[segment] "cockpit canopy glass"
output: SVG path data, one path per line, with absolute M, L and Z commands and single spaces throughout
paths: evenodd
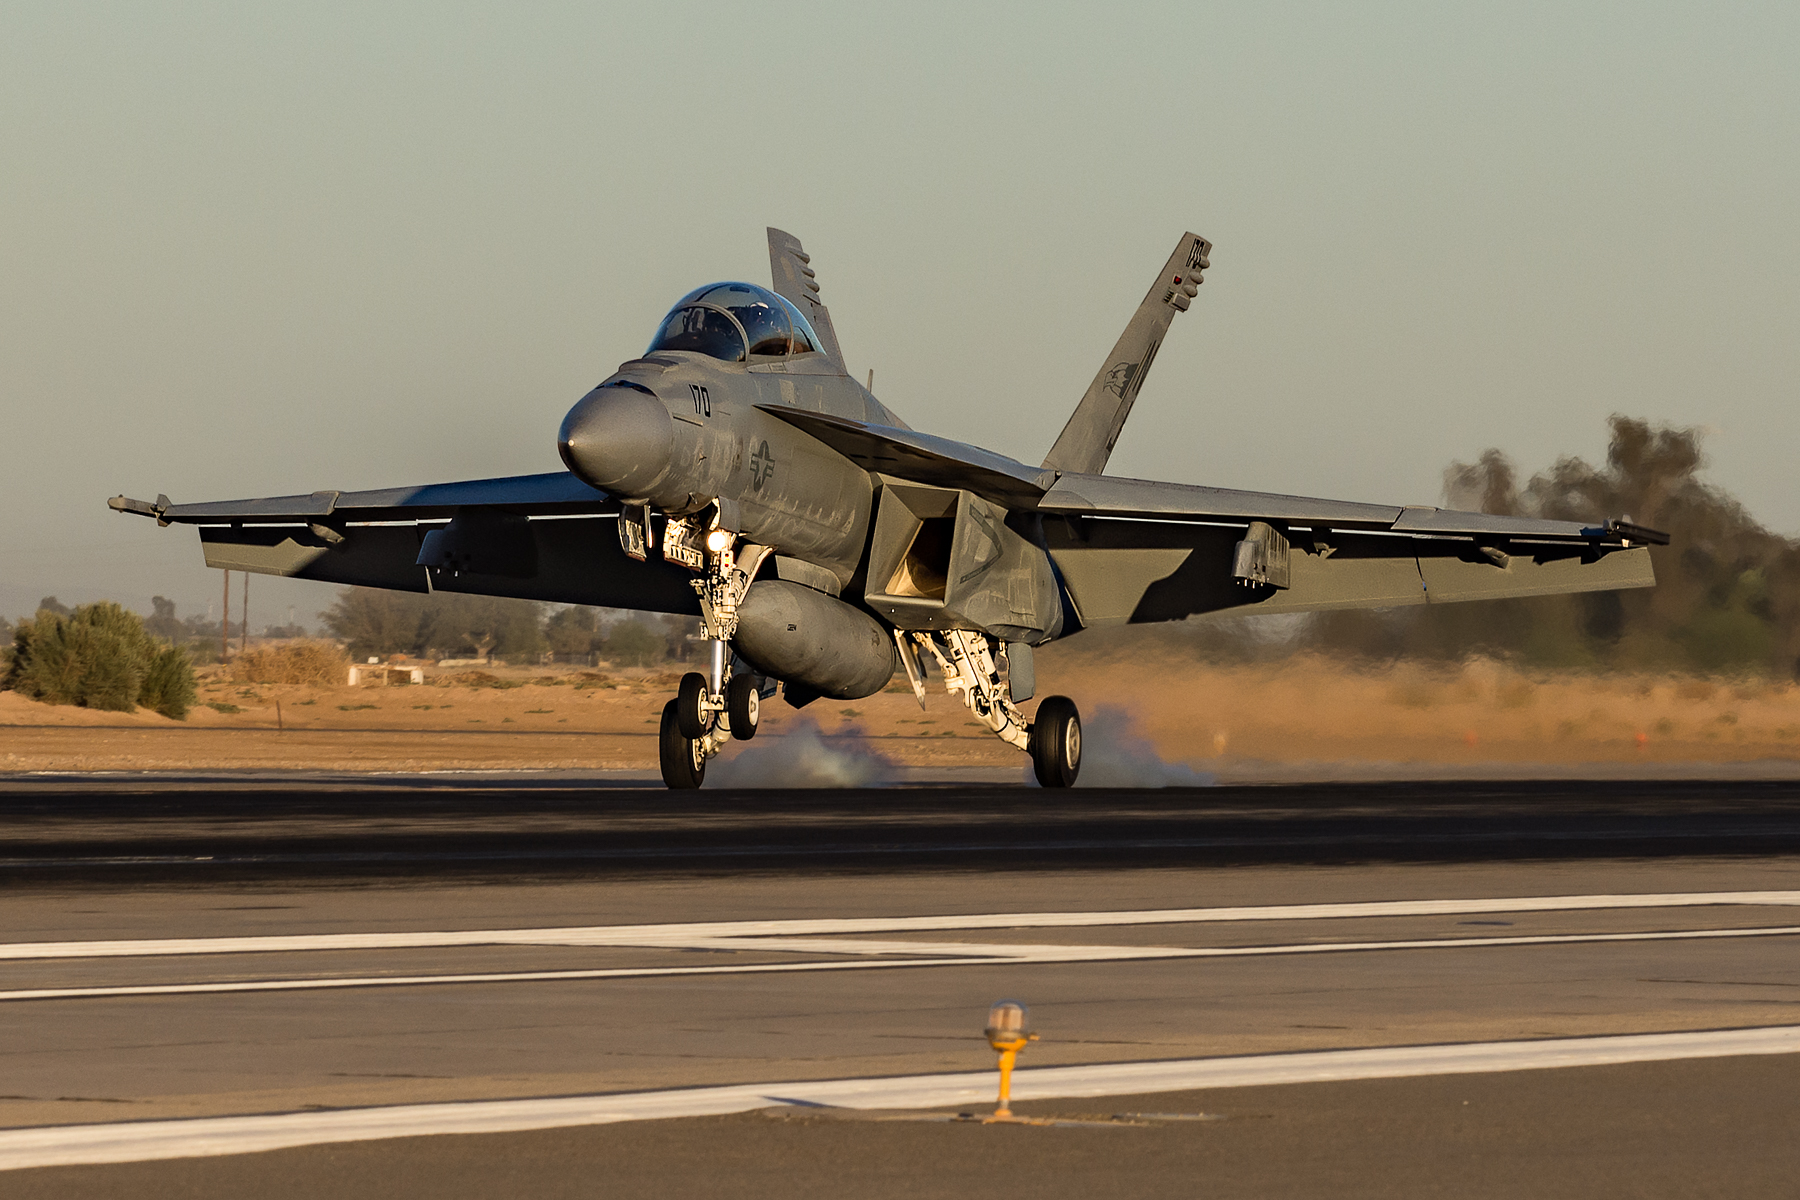
M 770 291 L 750 284 L 729 282 L 705 286 L 682 298 L 668 314 L 648 350 L 690 350 L 729 362 L 743 362 L 748 355 L 762 358 L 814 352 L 819 348 L 819 340 L 803 315 L 790 302 Z
M 742 362 L 747 358 L 745 336 L 741 327 L 725 312 L 708 307 L 691 305 L 677 307 L 669 313 L 653 339 L 648 352 L 663 350 L 693 351 L 728 362 Z

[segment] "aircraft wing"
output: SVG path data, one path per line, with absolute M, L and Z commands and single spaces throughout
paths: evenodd
M 1035 507 L 1045 513 L 1185 521 L 1253 519 L 1312 527 L 1369 529 L 1411 534 L 1563 541 L 1600 541 L 1668 544 L 1667 534 L 1612 521 L 1598 526 L 1572 522 L 1455 511 L 1423 506 L 1378 505 L 1097 475 L 1062 474 Z
M 1647 546 L 1668 544 L 1667 534 L 1617 521 L 1592 524 L 1459 512 L 1427 507 L 1374 505 L 1090 475 L 1064 474 L 1039 502 L 1048 548 L 1084 624 L 1099 625 L 1182 619 L 1193 614 L 1229 609 L 1270 613 L 1395 606 L 1653 586 L 1655 579 Z
M 660 560 L 645 562 L 627 557 L 618 545 L 618 501 L 564 471 L 542 474 L 364 491 L 323 491 L 300 495 L 175 505 L 164 495 L 152 503 L 119 496 L 107 501 L 114 510 L 152 517 L 160 524 L 197 525 L 208 567 L 418 592 L 449 591 L 676 613 L 698 612 L 689 572 Z
M 352 492 L 328 490 L 302 495 L 176 505 L 163 496 L 153 503 L 116 497 L 107 502 L 115 510 L 155 517 L 162 524 L 311 523 L 336 524 L 447 519 L 464 506 L 488 506 L 526 515 L 617 513 L 618 503 L 566 471 L 541 474 Z

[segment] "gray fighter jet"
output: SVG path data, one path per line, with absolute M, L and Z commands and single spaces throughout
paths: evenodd
M 1031 755 L 1038 780 L 1050 788 L 1071 786 L 1081 765 L 1081 722 L 1073 700 L 1052 695 L 1025 713 L 1034 691 L 1032 648 L 1090 627 L 1175 620 L 1217 610 L 1276 613 L 1421 604 L 1653 586 L 1647 543 L 1666 544 L 1667 536 L 1614 519 L 1598 525 L 1315 499 L 1113 477 L 1101 474 L 1174 316 L 1188 309 L 1208 266 L 1209 242 L 1184 234 L 1040 466 L 911 428 L 849 375 L 808 255 L 791 234 L 768 230 L 774 288 L 727 282 L 698 288 L 674 304 L 642 356 L 626 363 L 567 412 L 556 439 L 566 472 L 399 488 L 193 504 L 111 499 L 113 509 L 198 527 L 207 566 L 417 592 L 450 591 L 697 615 L 704 628 L 706 669 L 685 675 L 660 722 L 660 768 L 670 788 L 695 788 L 726 741 L 755 735 L 760 704 L 779 688 L 790 705 L 871 695 L 902 671 L 923 706 L 928 665 L 997 736 Z

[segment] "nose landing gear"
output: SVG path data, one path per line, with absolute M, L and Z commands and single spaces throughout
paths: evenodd
M 671 522 L 664 543 L 681 545 L 705 574 L 693 581 L 702 614 L 704 644 L 708 649 L 708 671 L 687 673 L 679 684 L 677 696 L 664 707 L 659 734 L 659 761 L 664 782 L 672 789 L 693 789 L 703 785 L 706 761 L 720 752 L 728 739 L 747 740 L 755 735 L 760 713 L 759 679 L 749 671 L 733 672 L 730 643 L 737 630 L 737 609 L 768 548 L 747 544 L 741 567 L 735 549 L 736 535 L 716 527 L 699 540 L 685 521 Z M 704 550 L 691 548 L 698 541 Z
M 756 734 L 760 716 L 760 692 L 756 677 L 747 673 L 740 673 L 732 676 L 725 689 L 725 711 L 728 727 L 734 739 L 748 740 Z

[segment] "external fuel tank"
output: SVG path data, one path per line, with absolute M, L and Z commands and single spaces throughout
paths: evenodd
M 896 646 L 890 633 L 874 618 L 844 602 L 797 583 L 770 578 L 752 584 L 738 610 L 738 627 L 734 645 L 739 655 L 763 673 L 836 699 L 855 699 L 876 693 L 888 683 L 896 667 Z

